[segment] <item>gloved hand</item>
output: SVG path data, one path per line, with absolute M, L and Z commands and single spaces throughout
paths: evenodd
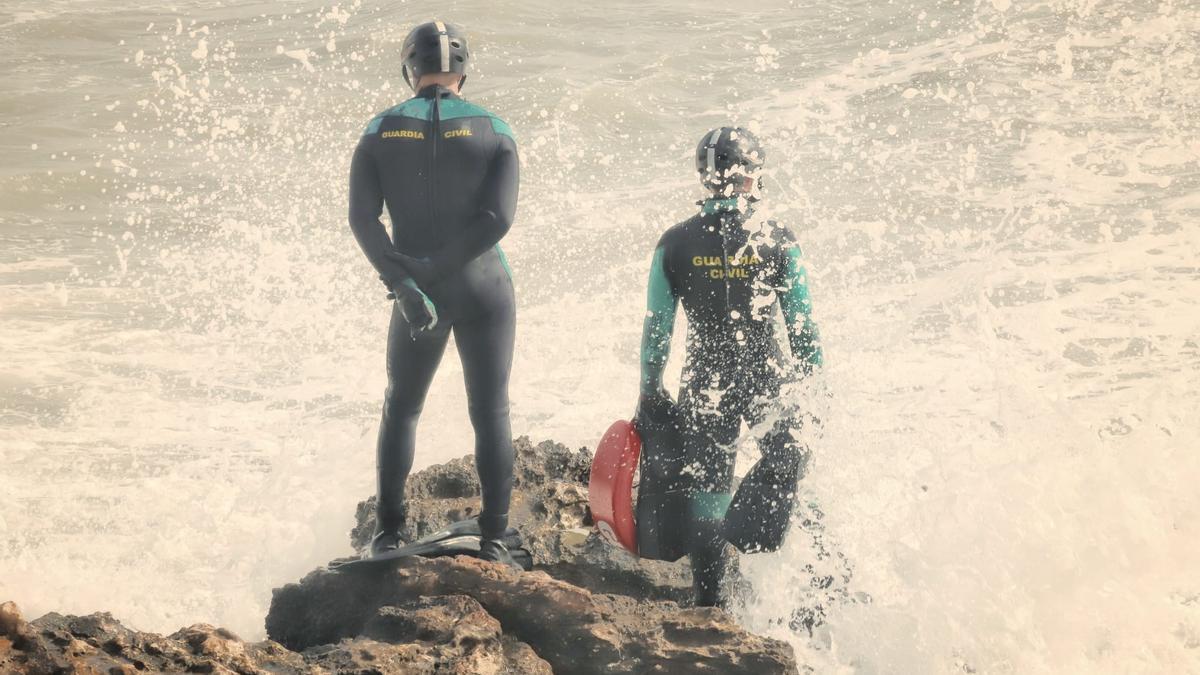
M 673 418 L 675 404 L 665 389 L 660 386 L 648 391 L 643 391 L 639 399 L 633 422 L 635 428 L 642 428 L 649 420 L 669 420 Z
M 438 315 L 434 304 L 412 279 L 406 279 L 398 284 L 390 284 L 385 280 L 389 288 L 388 298 L 396 301 L 400 306 L 401 313 L 409 324 L 411 336 L 415 338 L 420 332 L 435 328 L 438 322 Z

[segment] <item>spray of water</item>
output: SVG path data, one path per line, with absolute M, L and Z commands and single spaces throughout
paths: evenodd
M 777 0 L 703 12 L 681 1 L 628 10 L 526 3 L 501 19 L 487 3 L 465 3 L 454 19 L 472 28 L 477 66 L 466 93 L 513 124 L 523 153 L 522 207 L 507 243 L 520 298 L 513 427 L 532 435 L 588 445 L 634 401 L 645 270 L 658 232 L 689 214 L 696 193 L 689 153 L 705 129 L 735 120 L 767 140 L 769 214 L 793 226 L 804 245 L 828 362 L 822 382 L 831 397 L 785 550 L 744 560 L 753 591 L 737 614 L 746 626 L 790 641 L 817 672 L 1200 672 L 1200 511 L 1197 433 L 1200 147 L 1194 101 L 1200 100 L 1200 13 L 1181 2 L 926 2 L 914 7 L 855 1 L 824 7 Z M 270 589 L 346 551 L 353 504 L 373 489 L 373 447 L 388 304 L 343 221 L 348 157 L 368 118 L 406 96 L 394 59 L 404 27 L 445 9 L 428 3 L 211 7 L 118 9 L 47 2 L 2 18 L 17 50 L 0 50 L 24 96 L 10 105 L 21 139 L 4 142 L 22 169 L 3 176 L 0 218 L 4 372 L 0 377 L 3 511 L 0 516 L 0 596 L 17 598 L 29 612 L 110 610 L 141 628 L 164 631 L 205 620 L 257 637 Z M 420 465 L 468 453 L 471 444 L 457 362 L 448 358 L 434 386 L 419 435 Z

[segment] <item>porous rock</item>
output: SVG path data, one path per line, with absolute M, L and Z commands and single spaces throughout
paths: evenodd
M 529 646 L 502 632 L 501 625 L 470 596 L 437 596 L 380 608 L 366 624 L 363 634 L 326 644 L 314 645 L 299 653 L 272 641 L 246 643 L 228 630 L 199 623 L 166 636 L 129 630 L 105 612 L 81 617 L 52 613 L 27 623 L 14 603 L 0 604 L 0 673 L 7 675 L 42 675 L 60 673 L 122 675 L 138 673 L 213 673 L 247 675 L 379 675 L 383 674 L 426 675 L 450 673 L 456 675 L 551 675 L 552 669 Z
M 690 570 L 684 562 L 666 562 L 640 559 L 606 541 L 593 529 L 588 506 L 587 484 L 593 455 L 586 447 L 574 451 L 550 440 L 534 445 L 527 436 L 515 439 L 514 486 L 509 522 L 520 531 L 536 568 L 554 577 L 596 592 L 622 594 L 641 599 L 670 600 L 686 604 L 692 596 Z M 472 457 L 464 457 L 417 472 L 408 481 L 408 524 L 403 534 L 409 541 L 441 529 L 452 523 L 478 514 L 480 488 Z M 371 497 L 357 505 L 357 523 L 351 534 L 351 545 L 360 551 L 368 545 L 375 526 L 375 497 Z
M 446 615 L 468 617 L 473 606 L 458 600 L 435 613 L 422 613 L 423 604 L 440 597 L 470 598 L 500 625 L 495 633 L 483 617 L 457 621 L 468 634 L 487 636 L 503 634 L 528 645 L 558 673 L 614 673 L 673 672 L 746 674 L 793 673 L 797 668 L 791 648 L 786 643 L 754 635 L 738 627 L 723 611 L 709 608 L 680 608 L 675 602 L 638 600 L 620 595 L 596 594 L 540 572 L 520 573 L 505 567 L 467 557 L 404 558 L 389 566 L 343 571 L 316 570 L 299 582 L 275 590 L 267 622 L 268 635 L 292 650 L 306 650 L 362 635 L 382 635 L 393 629 L 409 637 L 423 634 L 445 639 Z
M 130 630 L 106 612 L 79 617 L 52 613 L 28 623 L 14 603 L 0 603 L 0 673 L 236 673 L 242 675 L 440 673 L 465 674 L 636 673 L 794 673 L 798 667 L 788 644 L 749 634 L 718 609 L 680 607 L 690 597 L 690 575 L 685 564 L 640 560 L 596 535 L 587 507 L 587 481 L 592 454 L 550 442 L 535 445 L 525 438 L 517 439 L 512 522 L 521 530 L 537 571 L 523 574 L 502 566 L 469 558 L 404 558 L 390 565 L 332 571 L 324 568 L 275 591 L 266 623 L 270 640 L 248 644 L 226 629 L 199 623 L 167 636 Z M 417 537 L 476 514 L 480 490 L 472 459 L 464 458 L 424 470 L 410 478 L 409 537 Z M 352 541 L 359 548 L 366 544 L 374 527 L 374 499 L 361 503 Z
M 227 630 L 202 624 L 191 626 L 168 637 L 128 629 L 106 612 L 79 617 L 50 613 L 32 622 L 26 622 L 14 604 L 6 602 L 0 609 L 0 628 L 5 632 L 0 639 L 0 672 L 7 674 L 85 673 L 124 674 L 151 672 L 172 673 L 197 672 L 257 675 L 268 673 L 283 675 L 317 672 L 307 664 L 303 655 L 292 652 L 273 642 L 245 643 Z

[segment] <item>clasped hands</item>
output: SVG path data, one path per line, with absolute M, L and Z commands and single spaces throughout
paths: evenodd
M 380 275 L 381 280 L 388 289 L 387 298 L 398 303 L 401 312 L 410 327 L 410 335 L 415 339 L 419 333 L 434 329 L 438 322 L 438 314 L 435 304 L 421 288 L 430 286 L 434 279 L 434 269 L 432 261 L 428 258 L 418 258 L 397 252 L 388 252 L 388 258 L 396 263 L 399 268 L 394 276 Z

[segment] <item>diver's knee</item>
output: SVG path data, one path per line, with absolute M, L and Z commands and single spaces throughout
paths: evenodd
M 390 385 L 385 389 L 383 410 L 383 414 L 386 419 L 395 421 L 414 420 L 421 414 L 423 407 L 423 402 L 409 399 L 402 394 L 402 390 L 398 387 Z
M 510 406 L 508 401 L 482 404 L 472 402 L 468 406 L 468 414 L 476 432 L 508 425 L 510 413 Z
M 807 448 L 795 439 L 788 430 L 769 432 L 760 445 L 763 463 L 782 471 L 793 471 L 802 469 L 807 460 Z

